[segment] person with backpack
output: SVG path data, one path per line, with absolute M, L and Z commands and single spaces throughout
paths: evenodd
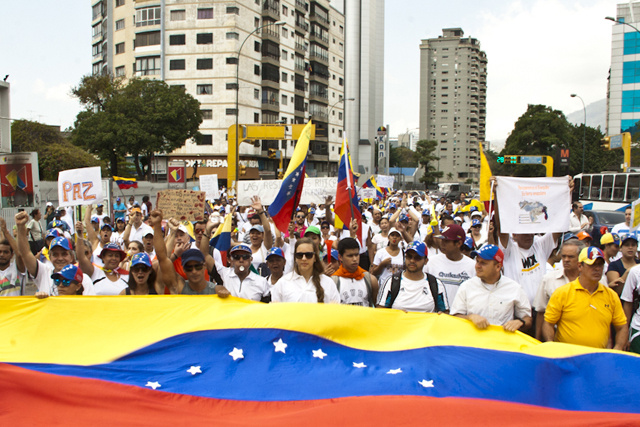
M 490 325 L 497 325 L 502 326 L 504 330 L 511 332 L 528 330 L 532 326 L 531 306 L 524 290 L 518 283 L 502 274 L 504 255 L 501 249 L 494 245 L 486 244 L 480 249 L 471 253 L 476 259 L 475 272 L 476 276 L 462 283 L 451 306 L 451 315 L 470 320 L 478 329 L 485 329 Z
M 337 271 L 333 274 L 332 278 L 336 284 L 340 297 L 341 304 L 354 305 L 368 307 L 374 307 L 378 290 L 378 283 L 377 279 L 359 265 L 360 261 L 360 245 L 356 239 L 351 237 L 340 240 L 338 247 L 338 251 L 340 266 Z
M 422 271 L 427 261 L 427 248 L 425 242 L 413 241 L 407 248 L 405 252 L 405 272 L 394 274 L 383 283 L 378 297 L 377 308 L 391 308 L 416 312 L 448 312 L 449 308 L 445 288 L 442 282 L 434 276 Z

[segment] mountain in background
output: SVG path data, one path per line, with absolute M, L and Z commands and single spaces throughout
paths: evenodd
M 586 108 L 586 120 L 587 126 L 596 128 L 600 125 L 600 129 L 604 134 L 606 126 L 606 98 L 587 105 Z M 584 121 L 584 112 L 582 108 L 580 110 L 567 114 L 566 117 L 569 122 L 575 125 L 581 125 Z

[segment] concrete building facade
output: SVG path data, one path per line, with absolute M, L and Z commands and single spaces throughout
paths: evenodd
M 10 85 L 7 81 L 0 80 L 0 152 L 7 153 L 11 153 L 11 122 L 10 99 Z
M 438 142 L 436 155 L 440 157 L 437 170 L 444 172 L 444 180 L 451 181 L 464 182 L 470 179 L 478 183 L 480 162 L 479 155 L 479 142 L 485 143 L 487 74 L 487 58 L 485 52 L 481 51 L 479 40 L 469 37 L 465 38 L 462 28 L 444 28 L 442 36 L 422 41 L 420 47 L 420 139 L 434 140 Z
M 378 173 L 377 166 L 378 153 L 376 141 L 378 127 L 383 126 L 384 56 L 384 0 L 345 0 L 346 36 L 346 77 L 345 97 L 354 101 L 346 101 L 346 133 L 354 166 L 361 175 L 359 183 L 363 183 L 373 174 Z
M 199 145 L 189 141 L 181 148 L 154 161 L 154 172 L 161 177 L 166 173 L 166 162 L 172 160 L 187 160 L 187 176 L 191 176 L 190 168 L 198 163 L 198 174 L 218 173 L 220 179 L 226 178 L 228 144 L 227 135 L 229 126 L 235 124 L 236 68 L 238 53 L 243 43 L 239 61 L 239 124 L 302 124 L 312 119 L 316 126 L 316 139 L 311 141 L 307 167 L 308 176 L 328 176 L 336 174 L 344 123 L 343 103 L 338 101 L 344 97 L 344 15 L 331 7 L 328 0 L 279 0 L 208 1 L 184 0 L 91 0 L 93 15 L 93 73 L 112 73 L 117 76 L 162 79 L 168 84 L 180 86 L 200 101 L 204 119 L 200 129 L 204 137 Z M 294 149 L 294 141 L 265 141 L 258 145 L 240 144 L 240 163 L 245 165 L 247 173 L 242 179 L 275 178 L 279 160 L 268 159 L 269 148 L 281 150 L 286 160 L 290 158 Z M 248 35 L 257 28 L 270 23 L 247 39 Z M 282 20 L 285 25 L 275 25 Z

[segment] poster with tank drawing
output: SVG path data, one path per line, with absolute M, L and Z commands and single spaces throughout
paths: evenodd
M 496 195 L 500 221 L 501 231 L 505 233 L 516 233 L 521 234 L 555 232 L 564 232 L 568 230 L 571 204 L 569 185 L 569 177 L 547 178 L 530 178 L 496 177 Z

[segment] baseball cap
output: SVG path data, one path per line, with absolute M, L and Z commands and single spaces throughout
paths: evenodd
M 503 263 L 504 257 L 502 250 L 498 246 L 489 244 L 485 244 L 478 250 L 470 252 L 473 257 L 479 257 L 485 260 L 493 260 L 501 264 Z
M 464 242 L 464 245 L 470 249 L 474 249 L 475 245 L 475 243 L 472 237 L 470 236 L 466 238 Z
M 132 258 L 131 263 L 131 267 L 141 264 L 151 268 L 152 264 L 149 255 L 141 252 L 142 253 L 136 253 Z
M 591 240 L 592 238 L 590 234 L 584 231 L 581 231 L 577 233 L 576 236 L 579 240 L 584 240 L 586 239 Z
M 121 200 L 120 196 L 119 198 L 118 196 L 116 199 L 116 202 L 120 202 Z
M 481 221 L 476 219 L 473 219 L 471 223 L 471 227 L 480 226 L 482 225 Z
M 478 211 L 478 208 L 476 206 L 472 206 L 469 208 L 469 212 L 472 213 Z
M 601 236 L 600 243 L 602 245 L 604 245 L 613 243 L 619 246 L 620 244 L 620 238 L 617 234 L 607 233 Z
M 623 234 L 620 234 L 619 236 L 620 240 L 620 244 L 624 244 L 627 240 L 634 240 L 637 242 L 638 242 L 638 238 L 635 233 L 628 233 Z
M 582 249 L 579 256 L 579 262 L 584 263 L 589 265 L 593 265 L 597 259 L 601 259 L 606 262 L 604 254 L 601 249 L 591 246 L 590 247 Z
M 103 224 L 103 227 L 102 225 L 101 230 L 106 229 L 104 228 L 108 228 L 111 231 L 113 231 L 113 227 L 109 224 Z
M 400 223 L 401 222 L 406 221 L 408 222 L 409 220 L 409 216 L 406 214 L 401 214 L 399 218 Z
M 563 239 L 564 243 L 565 242 L 573 238 L 577 239 L 577 236 L 575 234 L 571 233 L 565 233 Z
M 146 230 L 143 233 L 143 237 L 147 237 L 145 236 L 150 235 L 154 236 L 154 229 L 150 227 L 144 229 Z
M 304 235 L 306 236 L 309 233 L 318 234 L 320 237 L 321 233 L 320 229 L 316 226 L 309 226 L 305 231 Z
M 388 232 L 388 236 L 389 235 L 393 233 L 397 233 L 401 238 L 402 236 L 401 232 L 394 227 L 391 227 Z
M 52 202 L 48 202 L 47 201 L 46 206 L 53 206 L 53 203 Z
M 134 213 L 142 213 L 140 208 L 138 207 L 133 207 L 131 210 L 132 215 Z
M 422 213 L 422 216 L 431 216 L 431 213 L 429 209 L 424 209 Z
M 337 249 L 332 248 L 330 252 L 331 260 L 339 260 L 339 253 Z M 323 259 L 328 259 L 329 253 L 328 251 L 327 254 L 324 255 Z
M 250 232 L 255 230 L 262 233 L 263 231 L 264 233 L 264 227 L 261 225 L 253 225 L 249 230 Z
M 477 210 L 471 213 L 471 217 L 477 216 L 482 217 L 482 213 L 479 211 Z
M 416 252 L 420 257 L 427 257 L 427 255 L 428 251 L 426 246 L 425 243 L 419 241 L 415 241 L 411 243 L 410 243 L 407 248 L 405 252 L 412 251 Z
M 314 214 L 316 213 L 316 209 L 314 208 L 310 208 L 309 210 L 309 214 Z
M 98 207 L 103 207 L 105 206 L 101 203 L 96 206 Z
M 62 221 L 54 219 L 48 224 L 48 228 L 55 228 L 62 227 L 63 225 Z
M 454 221 L 462 223 L 463 219 L 458 216 L 456 216 L 452 219 L 454 219 Z
M 83 274 L 82 270 L 78 266 L 71 264 L 64 266 L 59 272 L 52 273 L 51 278 L 54 279 L 65 279 L 70 281 L 74 281 L 78 283 L 83 283 Z
M 45 238 L 56 237 L 60 237 L 60 234 L 58 230 L 56 229 L 51 229 L 47 231 Z
M 252 254 L 252 250 L 251 249 L 248 245 L 244 244 L 240 244 L 235 246 L 230 250 L 230 253 L 232 253 L 240 251 L 249 252 L 247 253 Z
M 205 260 L 204 256 L 200 250 L 196 249 L 189 249 L 183 253 L 181 257 L 181 263 L 183 267 L 189 262 L 191 261 L 195 261 L 199 263 L 203 263 L 206 261 Z
M 466 235 L 463 229 L 460 225 L 456 224 L 451 224 L 442 230 L 441 235 L 435 236 L 437 238 L 447 240 L 465 242 Z
M 91 220 L 92 223 L 99 223 L 100 221 L 98 217 L 92 217 Z
M 286 258 L 282 249 L 278 247 L 272 247 L 268 252 L 267 257 L 266 255 L 265 259 L 269 259 L 272 256 L 278 256 L 284 258 Z
M 390 203 L 388 207 L 388 209 L 396 209 L 397 207 L 395 203 Z
M 120 217 L 115 220 L 116 224 L 118 222 L 123 222 L 124 224 L 124 221 L 125 223 L 124 218 Z
M 51 242 L 49 248 L 51 250 L 55 247 L 60 247 L 66 250 L 71 250 L 71 245 L 69 241 L 66 237 L 55 237 Z
M 126 254 L 117 243 L 107 243 L 103 248 L 98 257 L 102 259 L 106 251 L 111 251 L 119 253 L 121 262 L 125 257 L 126 259 Z

